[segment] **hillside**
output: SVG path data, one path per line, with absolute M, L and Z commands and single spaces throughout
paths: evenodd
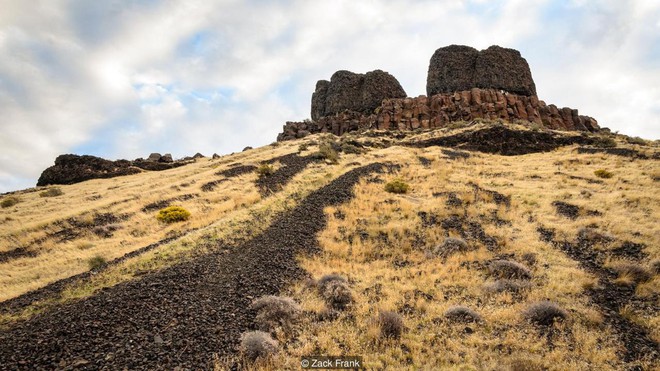
M 316 134 L 214 159 L 205 158 L 171 169 L 27 190 L 4 195 L 0 222 L 0 369 L 242 368 L 299 369 L 301 355 L 360 355 L 368 369 L 653 369 L 659 367 L 660 221 L 660 164 L 658 143 L 609 133 L 563 132 L 486 120 L 474 120 L 437 128 L 409 131 L 372 130 L 342 135 Z M 254 363 L 240 356 L 241 333 L 262 328 L 278 341 L 275 353 Z M 301 307 L 291 319 L 281 312 L 274 325 L 251 302 L 265 295 L 289 296 Z M 155 217 L 166 206 L 181 206 L 190 212 L 190 219 L 168 225 Z M 394 180 L 409 187 L 404 193 L 387 192 Z M 57 188 L 52 196 L 40 193 Z

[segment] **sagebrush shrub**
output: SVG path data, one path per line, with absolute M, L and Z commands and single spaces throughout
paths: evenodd
M 443 243 L 435 247 L 432 251 L 434 255 L 440 256 L 445 258 L 455 253 L 466 252 L 470 250 L 470 246 L 463 240 L 458 238 L 447 237 L 443 242 Z
M 399 194 L 404 194 L 408 192 L 409 188 L 410 188 L 408 184 L 406 183 L 401 179 L 395 179 L 385 184 L 385 191 L 392 193 Z
M 90 270 L 98 269 L 99 268 L 103 266 L 107 263 L 107 260 L 103 257 L 99 255 L 97 255 L 93 257 L 88 259 L 87 262 Z
M 63 193 L 61 189 L 56 187 L 54 188 L 50 188 L 46 190 L 39 193 L 40 197 L 55 197 L 63 195 Z
M 20 200 L 18 197 L 10 196 L 2 200 L 2 202 L 0 202 L 0 207 L 4 208 L 8 208 L 14 206 L 21 201 Z
M 331 274 L 324 276 L 318 280 L 317 284 L 320 295 L 324 298 L 327 304 L 333 309 L 342 310 L 346 309 L 353 301 L 352 293 L 345 278 L 335 274 Z
M 528 321 L 539 326 L 551 326 L 556 321 L 562 321 L 568 317 L 568 313 L 555 303 L 548 301 L 541 301 L 543 302 L 538 302 L 531 305 L 523 312 L 523 317 Z
M 250 308 L 258 313 L 255 318 L 255 322 L 258 328 L 263 331 L 273 331 L 275 328 L 280 327 L 286 330 L 290 329 L 299 317 L 301 312 L 300 306 L 290 297 L 282 297 L 270 296 L 264 296 L 256 300 L 251 304 Z
M 277 351 L 278 342 L 271 337 L 268 333 L 261 331 L 252 331 L 241 334 L 240 353 L 249 361 L 253 362 L 260 358 L 265 358 Z
M 337 151 L 333 147 L 331 143 L 327 142 L 324 142 L 319 145 L 319 149 L 315 156 L 315 157 L 324 159 L 331 163 L 337 163 L 339 159 L 339 155 Z
M 521 279 L 528 280 L 532 278 L 532 273 L 528 268 L 521 264 L 514 261 L 502 260 L 496 260 L 488 263 L 488 270 L 491 276 L 503 279 Z
M 482 318 L 478 313 L 471 309 L 465 306 L 452 306 L 445 311 L 444 316 L 446 319 L 452 322 L 459 322 L 463 323 L 476 322 L 481 322 Z
M 171 223 L 188 220 L 192 214 L 182 207 L 178 206 L 170 206 L 160 210 L 156 217 L 160 221 L 166 223 Z
M 383 338 L 399 339 L 404 329 L 404 324 L 401 316 L 397 313 L 389 311 L 382 311 L 379 315 L 378 322 L 380 326 L 380 336 Z
M 613 148 L 617 146 L 617 142 L 612 138 L 608 137 L 600 137 L 595 140 L 594 145 L 594 146 L 604 148 Z
M 262 163 L 256 170 L 257 173 L 259 177 L 263 177 L 271 175 L 275 172 L 273 166 L 265 163 Z

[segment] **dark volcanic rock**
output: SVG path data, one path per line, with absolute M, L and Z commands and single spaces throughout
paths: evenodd
M 80 156 L 72 154 L 61 155 L 56 158 L 55 165 L 50 167 L 43 171 L 37 183 L 37 186 L 43 186 L 57 184 L 73 184 L 92 179 L 108 178 L 139 173 L 143 170 L 158 171 L 165 170 L 184 165 L 187 162 L 171 162 L 171 156 L 168 157 L 155 153 L 150 155 L 148 160 L 139 159 L 134 161 L 122 160 L 112 161 L 93 156 L 85 155 Z
M 403 98 L 407 95 L 397 80 L 392 75 L 380 70 L 371 71 L 365 74 L 358 74 L 343 70 L 335 72 L 329 81 L 322 80 L 317 83 L 315 92 L 312 97 L 312 106 L 311 113 L 313 121 L 323 117 L 340 113 L 346 110 L 369 114 L 379 107 L 383 99 L 390 98 Z
M 474 81 L 476 61 L 479 54 L 478 50 L 469 46 L 455 45 L 451 45 L 436 50 L 431 59 L 427 77 L 427 95 L 430 96 L 440 93 L 468 90 L 475 86 Z
M 260 234 L 227 251 L 225 245 L 210 249 L 208 253 L 97 292 L 93 295 L 46 310 L 23 321 L 16 321 L 0 331 L 0 370 L 81 369 L 138 370 L 147 369 L 212 369 L 215 356 L 222 358 L 235 355 L 241 333 L 253 326 L 254 313 L 249 309 L 251 298 L 278 294 L 296 280 L 305 278 L 306 273 L 298 264 L 296 256 L 319 251 L 317 233 L 326 227 L 325 208 L 346 202 L 353 197 L 353 187 L 363 176 L 386 169 L 382 164 L 371 164 L 348 172 L 307 196 L 296 208 L 280 215 Z M 90 362 L 80 369 L 81 359 Z
M 132 166 L 131 162 L 125 160 L 113 161 L 106 160 L 98 157 L 85 155 L 81 156 L 70 154 L 58 156 L 55 161 L 55 165 L 50 167 L 43 171 L 37 183 L 37 186 L 43 186 L 53 184 L 72 184 L 95 178 L 107 178 L 138 173 L 142 171 Z
M 466 46 L 453 45 L 436 50 L 431 59 L 427 79 L 427 95 L 431 96 L 436 94 L 470 90 L 472 88 L 495 89 L 526 96 L 536 96 L 536 90 L 529 67 L 526 61 L 517 50 L 494 46 L 482 51 Z

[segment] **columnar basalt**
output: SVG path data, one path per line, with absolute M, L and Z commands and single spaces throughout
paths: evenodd
M 437 50 L 430 60 L 427 82 L 427 91 L 430 96 L 407 97 L 394 77 L 382 71 L 376 71 L 363 75 L 342 71 L 335 73 L 330 81 L 318 81 L 312 100 L 312 119 L 304 122 L 287 122 L 282 133 L 278 134 L 278 141 L 300 138 L 316 133 L 325 132 L 340 135 L 352 131 L 370 129 L 393 130 L 407 130 L 441 128 L 454 121 L 469 121 L 478 119 L 515 121 L 532 124 L 555 130 L 578 131 L 599 131 L 597 120 L 587 116 L 579 115 L 577 110 L 566 107 L 560 108 L 538 99 L 534 82 L 527 62 L 516 50 L 494 46 L 482 51 L 466 46 L 452 45 Z

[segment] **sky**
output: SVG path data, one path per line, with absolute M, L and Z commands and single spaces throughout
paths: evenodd
M 168 1 L 146 0 L 0 0 L 0 193 L 34 186 L 42 170 L 52 165 L 56 156 L 63 153 L 88 154 L 110 159 L 147 157 L 151 152 L 171 153 L 176 159 L 195 154 L 225 154 L 272 143 L 286 121 L 299 121 L 310 117 L 310 99 L 317 80 L 328 79 L 337 69 L 363 73 L 379 68 L 396 76 L 410 97 L 424 94 L 429 60 L 435 49 L 457 43 L 481 49 L 494 45 L 518 49 L 530 65 L 540 99 L 560 107 L 568 106 L 597 119 L 600 125 L 627 135 L 660 139 L 660 0 L 556 0 L 417 0 L 329 0 L 194 0 Z

